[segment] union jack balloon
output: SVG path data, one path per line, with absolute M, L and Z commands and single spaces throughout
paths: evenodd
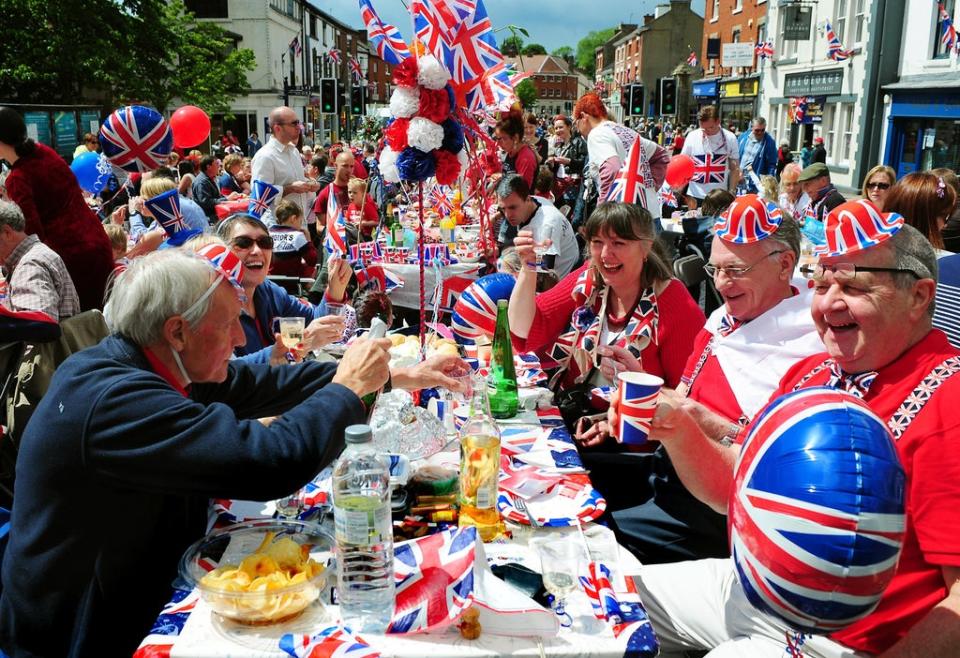
M 281 193 L 282 189 L 278 186 L 256 179 L 252 181 L 251 188 L 250 202 L 248 208 L 248 213 L 260 219 L 271 206 L 275 198 Z
M 510 298 L 515 282 L 514 276 L 504 273 L 497 273 L 482 277 L 465 289 L 453 307 L 452 326 L 455 338 L 460 344 L 472 344 L 481 336 L 492 338 L 495 326 L 497 310 L 497 301 Z
M 136 105 L 122 107 L 114 111 L 101 125 L 99 140 L 103 153 L 112 164 L 127 171 L 134 172 L 152 171 L 165 164 L 173 146 L 173 135 L 170 126 L 155 109 Z
M 722 214 L 720 220 L 714 227 L 716 236 L 725 241 L 738 244 L 751 244 L 769 237 L 778 229 L 782 219 L 782 213 L 777 204 L 765 200 L 754 194 L 748 194 L 736 198 L 726 211 Z
M 826 244 L 815 248 L 815 253 L 819 256 L 835 257 L 852 253 L 875 246 L 887 240 L 897 233 L 904 224 L 904 218 L 896 213 L 882 213 L 872 202 L 865 200 L 845 202 L 833 209 L 827 216 L 825 222 L 825 234 Z
M 770 403 L 751 425 L 736 465 L 728 519 L 731 546 L 738 579 L 752 605 L 773 614 L 798 631 L 810 633 L 833 633 L 872 613 L 895 572 L 902 545 L 905 526 L 905 475 L 887 427 L 859 398 L 829 387 L 812 387 L 783 395 Z

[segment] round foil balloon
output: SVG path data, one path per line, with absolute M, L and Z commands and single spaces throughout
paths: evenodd
M 173 136 L 169 125 L 156 110 L 142 106 L 124 106 L 114 111 L 103 123 L 100 130 L 99 140 L 103 153 L 112 164 L 127 171 L 136 172 L 151 171 L 165 164 L 172 149 Z
M 497 315 L 497 301 L 510 298 L 515 282 L 514 276 L 504 273 L 495 273 L 480 278 L 465 289 L 453 307 L 452 325 L 456 341 L 461 344 L 472 344 L 482 335 L 492 339 Z
M 752 605 L 782 619 L 793 628 L 808 633 L 834 633 L 873 612 L 894 574 L 902 545 L 905 522 L 905 476 L 887 427 L 859 398 L 831 388 L 817 387 L 791 392 L 772 401 L 754 422 L 743 445 L 736 467 L 728 519 L 732 551 L 738 579 Z

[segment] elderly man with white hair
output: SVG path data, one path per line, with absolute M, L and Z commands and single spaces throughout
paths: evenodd
M 136 260 L 118 278 L 111 297 L 115 333 L 96 346 L 73 355 L 61 365 L 23 435 L 17 462 L 16 502 L 2 571 L 3 589 L 0 601 L 0 647 L 10 656 L 131 655 L 168 595 L 182 551 L 205 532 L 208 500 L 216 497 L 268 500 L 286 496 L 306 484 L 341 452 L 345 427 L 366 421 L 367 411 L 360 397 L 379 389 L 389 380 L 389 340 L 359 341 L 348 349 L 339 365 L 314 362 L 291 366 L 248 365 L 231 360 L 234 348 L 246 341 L 240 324 L 242 263 L 222 245 L 211 245 L 201 257 L 168 249 Z M 421 383 L 407 371 L 398 385 Z M 267 426 L 256 419 L 268 416 L 280 416 Z

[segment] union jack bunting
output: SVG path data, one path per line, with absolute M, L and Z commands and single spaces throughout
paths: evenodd
M 297 57 L 302 54 L 302 46 L 299 39 L 299 35 L 295 35 L 293 39 L 289 45 L 289 50 L 293 51 Z
M 361 638 L 353 633 L 348 629 L 332 626 L 320 631 L 312 636 L 304 634 L 284 634 L 279 641 L 279 649 L 293 658 L 379 658 L 380 652 L 372 648 Z
M 960 357 L 950 357 L 934 368 L 905 400 L 888 421 L 887 425 L 895 440 L 899 440 L 910 424 L 930 399 L 935 391 L 948 379 L 960 371 Z
M 255 178 L 251 185 L 251 194 L 250 201 L 247 212 L 255 217 L 260 218 L 271 206 L 275 198 L 282 192 L 281 188 L 277 186 Z
M 843 203 L 829 212 L 824 223 L 826 244 L 815 248 L 814 252 L 819 256 L 827 256 L 831 257 L 844 255 L 865 249 L 882 243 L 897 233 L 904 224 L 904 218 L 896 213 L 882 213 L 877 207 L 867 200 L 858 200 Z
M 859 398 L 824 387 L 813 387 L 782 395 L 765 408 L 751 426 L 736 465 L 730 507 L 730 537 L 738 579 L 749 600 L 759 608 L 774 612 L 797 630 L 825 633 L 842 628 L 873 610 L 895 572 L 906 525 L 902 490 L 904 475 L 886 426 Z M 819 481 L 828 472 L 835 495 L 826 495 L 811 482 Z M 871 469 L 861 469 L 864 454 L 850 447 L 869 445 Z
M 705 184 L 722 184 L 726 181 L 727 161 L 727 155 L 716 155 L 709 153 L 699 155 L 693 155 L 692 157 L 695 163 L 694 170 L 694 174 L 691 180 L 696 183 Z
M 782 212 L 777 204 L 769 202 L 755 194 L 748 194 L 736 198 L 728 208 L 721 216 L 714 228 L 716 236 L 725 241 L 740 244 L 751 244 L 767 238 L 777 231 L 782 220 Z
M 774 49 L 772 41 L 758 41 L 755 47 L 755 54 L 762 60 L 774 57 Z
M 678 201 L 676 195 L 668 184 L 665 181 L 659 192 L 659 199 L 661 204 L 671 207 L 678 207 Z
M 691 51 L 687 58 L 686 62 L 688 66 L 695 68 L 698 66 L 698 59 L 695 52 Z
M 383 23 L 373 6 L 370 0 L 359 0 L 361 16 L 366 28 L 370 42 L 374 44 L 381 59 L 392 65 L 398 65 L 410 55 L 410 51 L 399 30 L 395 26 Z
M 394 562 L 396 593 L 395 612 L 386 632 L 393 633 L 421 632 L 442 627 L 451 623 L 472 603 L 474 595 L 474 570 L 477 536 L 475 527 L 451 529 L 432 535 L 397 545 L 394 551 Z
M 359 83 L 364 79 L 363 73 L 359 63 L 354 57 L 350 57 L 348 61 L 348 65 L 355 80 Z
M 348 253 L 346 238 L 346 224 L 343 211 L 338 202 L 335 193 L 331 190 L 327 200 L 326 234 L 324 241 L 324 246 L 328 254 L 333 255 L 343 255 Z
M 352 264 L 357 280 L 358 286 L 362 289 L 370 289 L 379 291 L 389 293 L 398 288 L 403 286 L 404 283 L 401 277 L 377 263 L 373 263 L 365 265 L 362 261 L 354 261 Z
M 142 106 L 125 106 L 111 113 L 101 126 L 99 140 L 104 154 L 112 164 L 127 171 L 133 172 L 154 170 L 164 164 L 173 147 L 173 135 L 169 124 L 153 109 Z
M 611 188 L 606 200 L 639 205 L 644 208 L 648 207 L 646 192 L 647 187 L 652 188 L 654 181 L 650 167 L 644 149 L 640 135 L 635 138 L 628 154 L 627 160 L 617 175 Z
M 342 60 L 340 50 L 335 48 L 331 48 L 326 54 L 327 58 L 329 58 L 332 63 L 339 65 Z
M 835 33 L 829 21 L 825 21 L 825 32 L 828 43 L 827 58 L 839 62 L 844 61 L 852 55 L 851 51 L 846 50 Z
M 945 8 L 942 2 L 938 2 L 938 9 L 940 20 L 942 23 L 941 31 L 942 29 L 941 42 L 944 47 L 945 52 L 948 54 L 956 50 L 960 53 L 960 42 L 958 42 L 956 30 L 952 20 Z

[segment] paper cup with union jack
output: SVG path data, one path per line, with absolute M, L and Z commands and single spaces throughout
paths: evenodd
M 652 421 L 656 410 L 660 391 L 665 382 L 660 378 L 646 373 L 632 372 L 618 373 L 619 387 L 618 396 L 619 404 L 618 441 L 624 444 L 636 445 L 645 443 L 648 439 Z

